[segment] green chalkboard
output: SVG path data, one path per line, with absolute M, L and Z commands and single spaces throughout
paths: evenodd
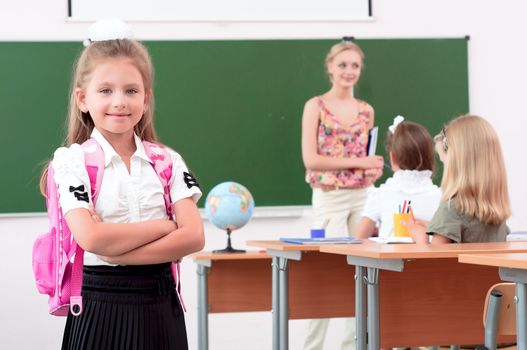
M 156 72 L 156 128 L 162 142 L 180 152 L 199 181 L 205 194 L 217 183 L 230 180 L 239 182 L 250 189 L 258 206 L 303 205 L 310 203 L 310 189 L 305 182 L 300 145 L 301 118 L 304 102 L 309 98 L 328 90 L 329 84 L 322 65 L 328 48 L 338 40 L 243 40 L 239 41 L 146 41 L 152 55 Z M 62 142 L 72 64 L 82 47 L 80 43 L 66 42 L 0 42 L 0 152 L 2 164 L 0 175 L 0 213 L 9 213 L 45 211 L 44 201 L 37 190 L 42 165 Z M 396 114 L 424 124 L 434 135 L 448 119 L 468 111 L 467 40 L 461 39 L 422 39 L 356 40 L 366 53 L 366 66 L 355 95 L 369 102 L 376 109 L 376 121 L 382 136 Z M 380 154 L 384 152 L 381 138 L 378 148 Z

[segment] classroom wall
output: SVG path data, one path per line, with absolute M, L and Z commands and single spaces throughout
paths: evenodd
M 440 1 L 398 0 L 373 0 L 374 21 L 352 23 L 145 23 L 130 23 L 138 39 L 217 39 L 336 38 L 346 34 L 362 38 L 456 37 L 470 35 L 469 62 L 470 108 L 472 112 L 486 117 L 498 131 L 505 155 L 514 214 L 508 223 L 514 231 L 527 229 L 526 203 L 527 188 L 524 184 L 525 156 L 520 152 L 527 124 L 524 109 L 524 85 L 527 80 L 527 50 L 524 44 L 527 32 L 524 20 L 527 10 L 527 2 L 520 0 L 507 0 L 496 2 L 446 0 Z M 31 274 L 30 253 L 32 243 L 36 235 L 45 230 L 47 223 L 43 216 L 36 214 L 27 216 L 0 215 L 0 233 L 3 239 L 0 249 L 0 278 L 3 287 L 0 291 L 0 323 L 1 327 L 0 348 L 41 349 L 57 349 L 60 342 L 63 319 L 46 316 L 46 299 L 36 293 Z M 23 2 L 0 2 L 0 40 L 82 40 L 90 23 L 74 23 L 65 21 L 67 8 L 65 0 L 40 1 L 30 0 Z M 210 319 L 210 349 L 247 349 L 270 349 L 271 322 L 270 313 L 212 315 Z M 302 234 L 308 231 L 310 210 L 292 210 L 290 217 L 256 217 L 241 231 L 233 233 L 233 245 L 241 247 L 245 239 L 272 239 L 285 235 Z M 187 325 L 191 350 L 196 348 L 196 290 L 195 267 L 191 261 L 185 261 L 183 265 L 184 296 L 188 307 Z M 205 222 L 207 239 L 206 250 L 221 248 L 224 244 L 225 234 Z M 291 349 L 300 349 L 304 332 L 305 321 L 291 321 L 290 325 Z M 327 344 L 329 348 L 337 348 L 339 328 L 331 331 Z M 10 164 L 11 169 L 16 169 L 16 164 Z

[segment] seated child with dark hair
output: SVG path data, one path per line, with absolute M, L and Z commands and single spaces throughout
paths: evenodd
M 378 237 L 388 239 L 394 236 L 394 215 L 402 210 L 403 204 L 407 203 L 405 209 L 410 207 L 416 219 L 429 221 L 438 207 L 441 196 L 441 191 L 431 180 L 433 174 L 435 163 L 434 146 L 432 138 L 427 130 L 420 124 L 405 121 L 399 116 L 394 119 L 394 124 L 390 126 L 387 134 L 386 147 L 389 154 L 391 166 L 394 172 L 393 176 L 389 178 L 379 188 L 371 188 L 368 193 L 368 197 L 363 211 L 361 220 L 355 234 L 357 238 L 367 238 L 373 236 L 378 225 Z

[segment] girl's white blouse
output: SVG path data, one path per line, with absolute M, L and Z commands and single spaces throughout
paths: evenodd
M 425 171 L 409 170 L 399 170 L 394 173 L 393 177 L 387 179 L 386 182 L 377 188 L 370 188 L 368 191 L 368 197 L 362 215 L 370 219 L 379 225 L 379 238 L 389 238 L 393 236 L 393 214 L 398 213 L 404 202 L 411 201 L 412 210 L 416 219 L 430 221 L 433 215 L 437 209 L 441 198 L 441 191 L 431 180 L 432 172 L 427 170 Z
M 130 223 L 167 218 L 163 195 L 163 189 L 160 181 L 152 166 L 141 141 L 138 136 L 134 135 L 136 150 L 132 156 L 129 173 L 124 162 L 100 132 L 94 128 L 91 137 L 95 139 L 103 149 L 105 157 L 105 165 L 104 174 L 95 210 L 104 222 L 119 223 Z M 73 209 L 80 208 L 89 208 L 92 204 L 89 194 L 89 203 L 83 200 L 81 196 L 75 194 L 83 191 L 76 191 L 70 192 L 70 186 L 77 188 L 84 186 L 84 192 L 91 193 L 90 183 L 84 160 L 84 152 L 79 144 L 74 144 L 69 147 L 61 147 L 55 151 L 52 163 L 55 172 L 54 179 L 58 186 L 59 200 L 64 214 Z M 189 187 L 184 180 L 184 174 L 189 172 L 181 156 L 173 150 L 169 150 L 173 165 L 172 178 L 170 182 L 170 195 L 173 203 L 184 198 L 191 197 L 196 203 L 201 196 L 200 187 L 194 186 Z M 84 265 L 111 265 L 99 259 L 96 255 L 86 251 L 84 257 Z

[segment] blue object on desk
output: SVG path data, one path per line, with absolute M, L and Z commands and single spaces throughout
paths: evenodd
M 311 229 L 310 233 L 310 237 L 313 238 L 324 238 L 325 236 L 325 229 L 323 228 L 319 229 Z

